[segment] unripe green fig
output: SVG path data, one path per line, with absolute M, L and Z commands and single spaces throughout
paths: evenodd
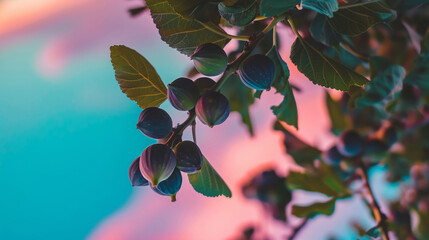
M 174 81 L 168 85 L 168 98 L 173 107 L 181 111 L 187 111 L 193 109 L 199 97 L 199 91 L 197 85 L 191 80 L 187 78 L 179 78 Z
M 136 186 L 145 186 L 149 185 L 149 184 L 148 180 L 143 177 L 140 171 L 139 165 L 140 157 L 137 157 L 130 166 L 129 169 L 129 173 L 128 171 L 130 181 L 133 187 Z
M 167 137 L 172 131 L 172 120 L 170 116 L 167 112 L 162 109 L 155 107 L 151 107 L 144 109 L 141 113 L 137 124 L 137 128 L 144 134 L 149 137 L 156 139 L 161 139 Z
M 194 81 L 198 88 L 201 96 L 207 91 L 213 87 L 216 83 L 213 79 L 206 77 L 203 77 L 199 78 Z
M 226 97 L 222 94 L 214 91 L 210 91 L 201 96 L 196 105 L 195 110 L 196 114 L 200 121 L 207 125 L 211 127 L 218 125 L 222 123 L 226 120 L 229 115 L 230 109 L 230 105 Z
M 198 146 L 194 142 L 190 141 L 184 141 L 178 144 L 177 144 L 174 150 L 176 156 L 177 164 L 177 168 L 184 172 L 192 174 L 192 173 L 196 173 L 202 168 L 203 162 L 203 156 Z
M 139 165 L 142 176 L 145 178 L 155 187 L 161 182 L 167 179 L 171 175 L 174 170 L 176 166 L 176 158 L 172 150 L 167 146 L 163 144 L 153 144 L 144 150 L 140 157 L 140 165 Z
M 172 174 L 165 180 L 161 182 L 155 187 L 151 186 L 152 189 L 157 193 L 161 195 L 167 196 L 171 196 L 171 200 L 173 203 L 176 199 L 176 193 L 180 190 L 182 183 L 182 176 L 180 170 L 177 168 L 175 168 Z
M 251 56 L 244 60 L 242 64 L 240 65 L 238 73 L 243 83 L 250 88 L 257 90 L 270 90 L 274 77 L 275 70 L 275 66 L 272 60 L 268 57 L 264 55 L 260 54 L 256 54 Z
M 219 46 L 215 44 L 211 43 L 207 43 L 197 47 L 191 58 L 197 71 L 204 75 L 209 76 L 215 76 L 220 74 L 224 72 L 227 66 L 227 56 L 224 50 Z
M 356 155 L 361 152 L 363 144 L 363 140 L 361 136 L 355 131 L 353 130 L 343 132 L 340 136 L 337 145 L 338 151 L 343 155 L 347 157 L 352 157 Z

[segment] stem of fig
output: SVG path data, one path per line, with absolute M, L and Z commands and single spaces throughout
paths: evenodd
M 371 201 L 370 206 L 373 213 L 379 229 L 382 234 L 382 239 L 385 240 L 389 240 L 388 232 L 388 228 L 386 222 L 386 217 L 384 213 L 382 212 L 379 204 L 375 197 L 374 193 L 369 183 L 368 170 L 366 166 L 363 162 L 360 156 L 359 155 L 357 160 L 360 167 L 362 171 L 362 178 L 364 182 L 365 187 L 371 199 Z
M 176 200 L 176 194 L 174 194 L 170 196 L 171 200 L 171 202 L 175 202 Z
M 196 138 L 196 123 L 195 119 L 192 123 L 192 132 L 193 140 L 195 144 L 197 143 Z

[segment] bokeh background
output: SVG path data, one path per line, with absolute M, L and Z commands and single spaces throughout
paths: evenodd
M 143 150 L 155 141 L 142 135 L 135 127 L 141 109 L 121 92 L 115 78 L 109 55 L 109 46 L 121 43 L 137 50 L 151 62 L 166 83 L 184 75 L 193 62 L 162 42 L 148 13 L 133 18 L 126 12 L 129 8 L 141 6 L 142 1 L 102 0 L 36 0 L 1 0 L 0 8 L 0 239 L 8 240 L 45 239 L 94 239 L 98 240 L 171 239 L 235 239 L 246 226 L 252 225 L 276 239 L 282 239 L 289 233 L 280 223 L 271 219 L 256 202 L 245 200 L 241 193 L 241 185 L 259 171 L 272 167 L 284 176 L 293 163 L 284 153 L 281 134 L 271 130 L 274 118 L 268 107 L 281 101 L 281 97 L 272 93 L 265 94 L 251 109 L 257 136 L 250 138 L 235 112 L 225 123 L 212 130 L 202 124 L 198 124 L 197 137 L 202 151 L 228 184 L 233 192 L 233 198 L 207 198 L 195 192 L 185 179 L 176 203 L 171 203 L 168 198 L 157 195 L 148 188 L 132 189 L 127 176 L 129 165 Z M 333 137 L 329 135 L 329 123 L 323 102 L 325 89 L 313 85 L 297 72 L 288 58 L 293 35 L 287 28 L 279 28 L 283 40 L 282 55 L 291 69 L 291 81 L 304 90 L 296 96 L 299 113 L 299 136 L 324 149 L 332 143 Z M 343 239 L 356 239 L 349 224 L 352 218 L 369 228 L 374 224 L 363 203 L 358 199 L 354 198 L 337 203 L 337 212 L 331 217 L 321 216 L 310 222 L 297 239 L 325 239 L 333 235 Z M 386 186 L 379 174 L 375 173 L 372 178 L 379 197 L 396 197 L 395 186 Z M 167 102 L 161 106 L 171 113 L 175 122 L 182 122 L 187 116 L 174 110 Z M 324 197 L 300 193 L 293 198 L 304 204 Z M 226 49 L 231 49 L 235 43 L 231 42 Z

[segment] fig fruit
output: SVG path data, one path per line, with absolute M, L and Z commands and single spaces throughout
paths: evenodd
M 203 156 L 198 146 L 194 142 L 190 141 L 184 141 L 178 144 L 177 144 L 174 150 L 177 162 L 177 168 L 184 172 L 192 174 L 192 173 L 196 173 L 200 170 L 201 170 L 203 163 Z
M 383 137 L 382 137 L 384 141 L 389 147 L 393 145 L 393 144 L 397 142 L 398 138 L 396 129 L 394 127 L 390 126 L 391 127 L 386 128 L 383 133 Z
M 161 195 L 167 196 L 171 196 L 171 200 L 174 202 L 176 200 L 175 197 L 176 193 L 180 190 L 182 183 L 182 176 L 179 169 L 175 168 L 172 174 L 165 180 L 161 182 L 155 187 L 151 186 L 152 189 L 157 193 Z
M 226 70 L 227 64 L 227 56 L 224 50 L 219 46 L 215 44 L 211 43 L 207 43 L 201 45 L 197 47 L 191 58 L 197 71 L 204 75 L 209 76 L 215 76 L 220 74 Z
M 145 178 L 155 187 L 161 182 L 167 179 L 171 175 L 174 170 L 176 166 L 176 158 L 172 150 L 167 146 L 163 144 L 153 144 L 144 150 L 140 157 L 140 163 L 139 165 L 142 176 Z
M 364 145 L 363 152 L 364 155 L 373 155 L 382 154 L 386 152 L 389 148 L 389 147 L 386 143 L 379 139 L 371 139 L 367 141 L 366 141 Z
M 332 146 L 329 150 L 325 151 L 322 155 L 323 160 L 328 164 L 333 166 L 337 166 L 340 164 L 341 160 L 345 158 L 338 150 L 339 149 L 335 146 Z
M 181 111 L 187 111 L 193 109 L 199 97 L 199 91 L 197 85 L 191 80 L 187 78 L 178 78 L 168 85 L 168 98 L 173 107 Z
M 226 97 L 222 94 L 214 91 L 210 91 L 201 96 L 196 105 L 195 110 L 196 114 L 200 121 L 207 125 L 211 127 L 218 125 L 222 123 L 226 120 L 229 115 L 230 110 L 230 106 L 228 101 Z
M 128 174 L 129 174 L 129 178 L 131 183 L 133 187 L 136 186 L 145 186 L 149 185 L 149 184 L 148 180 L 143 177 L 140 171 L 139 165 L 140 157 L 137 157 L 130 166 Z
M 199 78 L 194 81 L 198 88 L 201 96 L 207 91 L 213 87 L 216 83 L 213 79 L 206 77 L 203 77 Z
M 156 139 L 162 139 L 168 136 L 172 131 L 172 120 L 170 116 L 167 112 L 162 109 L 155 107 L 151 107 L 144 109 L 141 113 L 137 124 L 137 128 L 144 134 L 149 137 Z
M 343 155 L 347 157 L 352 157 L 356 155 L 361 152 L 363 145 L 363 140 L 361 136 L 355 131 L 353 130 L 343 132 L 340 136 L 337 145 L 338 151 Z
M 256 54 L 251 56 L 244 60 L 242 64 L 240 65 L 238 73 L 243 83 L 250 88 L 257 90 L 270 90 L 274 77 L 275 70 L 275 66 L 272 60 L 268 57 L 264 55 L 260 54 Z

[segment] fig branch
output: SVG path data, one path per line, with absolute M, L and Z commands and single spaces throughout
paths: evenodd
M 259 33 L 255 36 L 249 39 L 249 43 L 247 47 L 243 51 L 240 56 L 228 65 L 225 71 L 221 77 L 218 81 L 210 90 L 217 91 L 221 89 L 222 85 L 226 82 L 229 77 L 237 71 L 240 65 L 243 61 L 245 59 L 249 56 L 256 46 L 261 38 L 275 27 L 277 23 L 284 20 L 287 14 L 284 14 L 277 17 L 272 18 L 269 24 Z M 184 130 L 189 126 L 195 121 L 196 115 L 195 110 L 191 110 L 187 119 L 181 124 L 177 126 L 172 135 L 168 141 L 169 143 L 174 142 L 174 140 L 177 136 L 181 136 Z
M 360 156 L 359 156 L 357 160 L 358 163 L 362 171 L 361 172 L 362 178 L 366 189 L 371 199 L 370 207 L 375 217 L 376 222 L 379 229 L 382 234 L 382 239 L 385 240 L 389 240 L 388 231 L 388 227 L 386 221 L 386 216 L 382 211 L 380 206 L 375 196 L 371 186 L 369 182 L 368 171 L 368 170 L 365 164 L 362 160 Z

